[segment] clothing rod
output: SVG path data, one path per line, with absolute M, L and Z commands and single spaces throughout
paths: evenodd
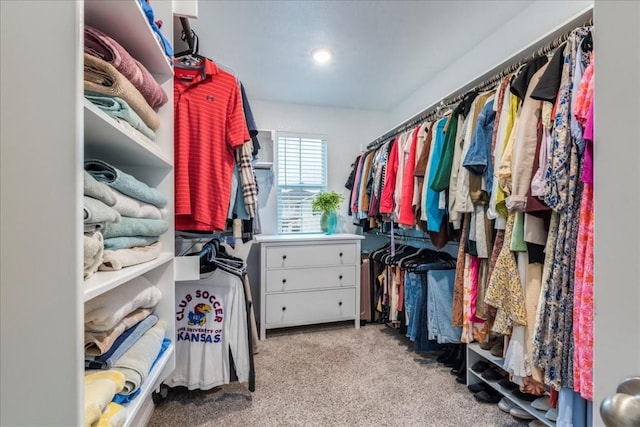
M 422 236 L 418 235 L 408 234 L 410 235 L 400 233 L 396 230 L 393 234 L 394 239 L 397 240 L 403 241 L 407 243 L 412 240 L 415 241 L 423 241 L 433 243 L 427 232 L 422 232 Z M 374 229 L 366 232 L 367 234 L 386 237 L 391 237 L 392 233 Z M 457 246 L 460 242 L 452 240 L 446 243 L 444 247 L 448 246 L 453 245 Z
M 593 5 L 589 7 L 579 13 L 518 52 L 486 72 L 437 101 L 392 128 L 367 145 L 366 150 L 375 149 L 386 141 L 428 119 L 436 117 L 442 110 L 454 105 L 463 99 L 466 94 L 475 91 L 489 90 L 493 87 L 504 77 L 514 72 L 523 64 L 537 57 L 546 55 L 562 44 L 567 38 L 570 32 L 580 26 L 588 26 L 593 25 Z

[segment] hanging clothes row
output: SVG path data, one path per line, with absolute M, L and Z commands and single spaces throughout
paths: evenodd
M 174 62 L 174 77 L 175 189 L 175 229 L 185 231 L 219 231 L 228 229 L 230 220 L 246 221 L 245 228 L 256 234 L 261 232 L 257 205 L 258 189 L 253 163 L 260 147 L 257 137 L 258 130 L 243 86 L 234 73 L 224 70 L 223 66 L 199 54 L 197 36 L 191 31 L 193 49 L 181 52 Z
M 453 238 L 459 240 L 452 309 L 452 324 L 461 328 L 461 342 L 487 342 L 491 334 L 510 337 L 505 350 L 505 368 L 522 389 L 542 393 L 546 388 L 574 390 L 586 399 L 592 399 L 593 319 L 593 182 L 592 177 L 594 52 L 590 26 L 575 28 L 563 44 L 554 51 L 529 61 L 497 82 L 496 86 L 483 92 L 468 92 L 459 103 L 432 120 L 418 125 L 358 156 L 346 185 L 351 191 L 349 208 L 355 223 L 367 230 L 389 220 L 401 228 L 420 229 L 429 233 L 435 246 L 440 247 Z
M 372 294 L 375 301 L 375 309 L 379 321 L 397 329 L 415 343 L 415 351 L 430 351 L 440 349 L 440 344 L 460 342 L 460 328 L 451 326 L 451 299 L 455 274 L 455 259 L 447 253 L 424 248 L 417 248 L 407 245 L 397 245 L 388 244 L 370 252 L 368 257 L 375 286 Z

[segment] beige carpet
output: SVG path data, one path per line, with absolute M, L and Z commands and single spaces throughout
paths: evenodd
M 252 394 L 244 384 L 233 383 L 212 391 L 188 391 L 183 388 L 170 389 L 167 398 L 159 402 L 149 425 L 153 427 L 204 426 L 436 426 L 527 426 L 492 405 L 477 403 L 465 386 L 457 383 L 447 368 L 430 359 L 425 359 L 411 350 L 410 342 L 386 326 L 369 324 L 357 331 L 351 322 L 345 323 L 269 331 L 267 340 L 260 342 L 260 353 L 255 355 L 256 375 L 256 391 Z

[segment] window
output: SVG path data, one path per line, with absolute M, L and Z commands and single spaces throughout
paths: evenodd
M 321 213 L 312 211 L 312 202 L 318 193 L 327 189 L 327 161 L 326 140 L 321 137 L 310 137 L 286 134 L 279 134 L 277 140 L 277 171 L 278 233 L 307 233 L 320 232 L 320 219 Z

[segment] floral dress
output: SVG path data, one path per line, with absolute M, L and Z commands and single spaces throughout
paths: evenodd
M 584 138 L 586 142 L 586 150 L 583 162 L 583 170 L 582 179 L 584 183 L 580 213 L 578 239 L 576 251 L 573 324 L 574 332 L 574 357 L 576 362 L 573 367 L 574 383 L 574 391 L 579 392 L 586 400 L 593 400 L 593 335 L 594 291 L 594 211 L 593 207 L 594 199 L 592 168 L 590 153 L 592 149 L 593 135 L 593 115 L 594 57 L 592 51 L 591 62 L 584 75 L 576 101 L 574 112 L 575 117 L 585 125 Z
M 510 212 L 507 222 L 502 249 L 496 261 L 485 295 L 485 303 L 497 309 L 492 331 L 499 334 L 510 335 L 514 326 L 526 326 L 526 315 L 523 291 L 520 276 L 514 255 L 510 248 L 510 243 L 516 214 Z
M 573 72 L 575 61 L 583 60 L 577 55 L 580 44 L 589 31 L 585 28 L 578 28 L 569 35 L 564 52 L 564 62 L 552 137 L 548 149 L 548 163 L 544 172 L 545 182 L 543 201 L 558 214 L 558 224 L 555 246 L 552 251 L 547 253 L 552 261 L 545 287 L 544 300 L 539 309 L 534 339 L 534 360 L 544 371 L 544 382 L 557 390 L 561 388 L 573 388 L 573 361 L 574 356 L 573 323 L 574 270 L 582 187 L 580 179 L 580 155 L 578 145 L 571 134 L 571 104 L 573 84 Z

